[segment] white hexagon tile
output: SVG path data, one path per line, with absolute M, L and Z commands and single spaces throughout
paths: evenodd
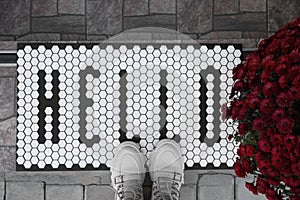
M 166 138 L 172 138 L 180 144 L 187 168 L 199 167 L 204 168 L 210 166 L 217 168 L 221 166 L 232 167 L 235 159 L 237 145 L 227 139 L 228 134 L 234 132 L 230 121 L 225 122 L 221 121 L 221 105 L 228 102 L 227 97 L 233 84 L 232 73 L 233 67 L 241 62 L 241 45 L 235 45 L 122 45 L 46 44 L 18 44 L 18 87 L 17 162 L 17 170 L 70 169 L 107 169 L 114 154 L 114 150 L 122 141 L 131 140 L 139 143 L 142 151 L 148 158 L 159 140 Z

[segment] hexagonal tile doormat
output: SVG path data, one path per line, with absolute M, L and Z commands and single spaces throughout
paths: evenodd
M 172 138 L 180 144 L 187 168 L 206 168 L 233 167 L 237 145 L 227 139 L 228 134 L 233 133 L 233 125 L 231 121 L 222 122 L 221 117 L 221 107 L 228 102 L 228 97 L 233 83 L 232 74 L 233 67 L 241 62 L 241 45 L 194 45 L 190 44 L 172 45 L 153 45 L 97 44 L 93 45 L 75 44 L 18 44 L 18 63 L 17 122 L 17 170 L 86 169 L 106 169 L 110 167 L 110 162 L 114 155 L 114 148 L 124 140 L 132 140 L 139 143 L 147 159 L 158 141 L 164 138 Z

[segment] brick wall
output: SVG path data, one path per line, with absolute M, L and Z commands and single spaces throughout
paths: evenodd
M 98 41 L 106 39 L 125 30 L 146 26 L 162 27 L 180 31 L 201 42 L 212 43 L 242 43 L 244 48 L 255 48 L 259 39 L 267 37 L 294 17 L 300 16 L 300 0 L 294 0 L 168 0 L 56 0 L 1 0 L 0 5 L 0 50 L 16 50 L 17 41 Z M 16 66 L 0 66 L 0 200 L 30 199 L 45 200 L 59 199 L 86 200 L 98 199 L 109 200 L 113 199 L 113 191 L 110 185 L 110 172 L 15 172 L 16 120 Z M 244 187 L 244 180 L 235 177 L 232 170 L 190 170 L 185 173 L 185 183 L 182 189 L 182 200 L 216 200 L 221 199 L 240 200 L 254 199 Z M 260 196 L 255 199 L 265 199 Z

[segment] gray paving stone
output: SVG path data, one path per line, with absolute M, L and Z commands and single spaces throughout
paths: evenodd
M 16 117 L 15 117 L 8 119 L 4 121 L 0 122 L 0 146 L 12 146 L 16 145 Z M 1 73 L 1 69 L 0 71 Z
M 175 14 L 176 12 L 176 1 L 174 0 L 150 0 L 150 13 L 164 13 Z
M 13 41 L 0 41 L 0 50 L 16 50 L 17 48 L 17 42 Z
M 180 32 L 185 33 L 204 33 L 209 31 L 212 30 L 213 19 L 213 1 L 211 0 L 201 0 L 203 1 L 195 0 L 180 0 L 182 1 L 178 1 L 177 10 L 177 17 L 179 29 Z
M 7 78 L 11 77 L 15 78 L 17 75 L 17 71 L 16 67 L 0 67 L 0 78 L 6 77 L 4 78 L 9 77 Z
M 32 0 L 32 16 L 52 16 L 57 15 L 57 0 L 49 0 L 45 1 L 37 0 Z
M 4 189 L 5 185 L 4 181 L 0 181 L 0 200 L 4 200 L 5 191 L 5 187 Z
M 100 1 L 87 1 L 87 12 L 86 16 L 87 20 L 87 33 L 90 34 L 114 34 L 118 33 L 122 31 L 122 1 L 118 0 L 104 0 Z
M 255 195 L 251 192 L 245 187 L 245 182 L 251 182 L 254 180 L 250 178 L 246 178 L 244 179 L 236 177 L 236 199 L 249 200 L 266 200 L 266 197 L 264 195 L 258 194 L 260 195 Z
M 100 200 L 98 199 L 105 200 L 110 200 L 114 199 L 115 192 L 113 188 L 110 186 L 86 186 L 85 189 L 85 200 Z
M 87 40 L 92 41 L 102 41 L 107 39 L 109 37 L 106 35 L 87 35 Z
M 58 13 L 63 14 L 80 14 L 84 15 L 85 13 L 85 0 L 58 0 Z
M 298 0 L 269 0 L 268 3 L 268 12 L 269 18 L 268 23 L 269 21 L 268 28 L 268 32 L 273 32 L 277 31 L 280 27 L 286 24 L 292 19 L 300 16 L 300 1 Z
M 266 38 L 267 36 L 266 32 L 243 32 L 242 37 L 245 38 Z
M 239 0 L 225 0 L 227 1 L 221 0 L 214 0 L 214 14 L 220 15 L 221 14 L 231 14 L 238 13 L 239 11 Z
M 212 174 L 210 175 L 203 175 L 200 179 L 199 183 L 198 184 L 198 198 L 202 200 L 202 199 L 209 200 L 234 200 L 234 178 L 232 175 L 216 174 Z
M 147 27 L 159 27 L 176 30 L 176 19 L 175 15 L 164 15 L 162 14 L 160 15 L 141 16 L 137 17 L 124 17 L 124 29 L 126 30 L 134 28 Z
M 62 34 L 61 36 L 61 40 L 68 41 L 80 41 L 85 40 L 85 38 L 86 36 L 82 34 Z
M 46 199 L 53 200 L 64 200 L 68 199 L 73 200 L 83 200 L 83 186 L 77 185 L 46 185 Z
M 240 0 L 240 11 L 249 11 L 254 12 L 254 11 L 258 12 L 262 12 L 266 11 L 266 0 L 254 0 L 250 1 L 246 0 Z
M 218 30 L 237 31 L 266 31 L 266 13 L 243 13 L 241 14 L 230 15 L 222 16 L 215 16 L 214 19 L 214 29 L 218 31 Z
M 147 15 L 149 12 L 148 4 L 148 0 L 124 0 L 124 16 L 132 16 L 143 15 Z
M 35 182 L 6 182 L 6 199 L 9 200 L 43 200 L 44 196 L 44 192 L 43 187 L 44 189 L 44 185 L 43 183 Z
M 192 184 L 185 184 L 183 185 L 182 186 L 180 192 L 180 200 L 197 200 L 196 191 L 197 193 L 197 186 Z
M 199 178 L 198 174 L 198 170 L 186 170 L 184 173 L 184 184 L 190 185 L 193 184 L 197 184 L 198 178 Z
M 69 185 L 67 184 L 74 185 L 91 185 L 110 184 L 110 181 L 104 179 L 110 179 L 110 172 L 108 171 L 48 171 L 47 173 L 43 172 L 30 172 L 32 173 L 22 172 L 14 173 L 10 172 L 5 174 L 5 179 L 9 181 L 22 181 L 27 182 L 25 181 L 45 182 L 46 184 L 57 185 Z
M 60 39 L 60 34 L 50 33 L 31 33 L 33 34 L 28 34 L 17 39 L 19 41 L 59 41 Z
M 16 79 L 14 78 L 0 78 L 0 119 L 8 118 L 14 115 L 14 100 L 15 96 L 14 92 Z
M 0 41 L 11 41 L 15 40 L 14 36 L 0 36 Z
M 0 172 L 15 171 L 16 169 L 16 148 L 14 147 L 8 147 L 0 146 Z
M 242 32 L 238 31 L 213 31 L 215 32 L 211 32 L 200 36 L 200 39 L 223 39 L 234 38 L 238 39 L 236 38 L 241 38 L 242 36 Z
M 32 31 L 36 33 L 85 33 L 85 17 L 76 15 L 77 16 L 69 15 L 61 15 L 63 16 L 47 17 L 32 18 Z
M 0 30 L 0 34 L 5 35 L 19 35 L 26 34 L 30 29 L 30 1 L 8 0 L 2 0 L 4 1 L 0 1 L 0 23 L 1 21 Z

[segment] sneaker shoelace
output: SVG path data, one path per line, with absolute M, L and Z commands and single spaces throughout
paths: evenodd
M 179 200 L 179 194 L 180 186 L 179 182 L 169 178 L 159 178 L 153 182 L 153 194 L 154 200 Z
M 131 181 L 126 181 L 118 183 L 117 184 L 117 190 L 115 198 L 117 200 L 142 200 L 142 184 L 138 183 L 138 181 L 133 180 Z

